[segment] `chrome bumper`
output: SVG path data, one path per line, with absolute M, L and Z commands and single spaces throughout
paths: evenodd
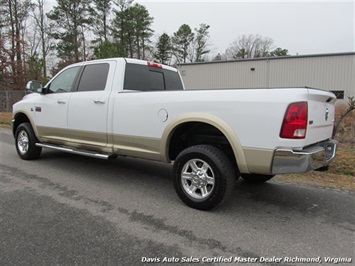
M 295 149 L 281 148 L 276 150 L 274 154 L 272 169 L 272 174 L 302 173 L 314 170 L 328 165 L 331 160 L 334 159 L 338 142 L 335 140 L 330 140 L 302 149 Z
M 15 119 L 12 119 L 11 124 L 11 130 L 13 134 L 14 138 L 15 136 L 15 128 L 14 130 Z

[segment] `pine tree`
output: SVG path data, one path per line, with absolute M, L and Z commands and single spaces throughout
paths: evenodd
M 56 47 L 57 49 L 58 57 L 62 59 L 62 61 L 72 63 L 81 61 L 85 59 L 86 54 L 85 35 L 86 27 L 91 21 L 89 14 L 90 10 L 90 0 L 78 0 L 74 1 L 68 0 L 57 0 L 58 5 L 54 7 L 54 9 L 47 14 L 48 18 L 53 21 L 53 26 L 56 30 L 51 33 L 54 39 L 59 40 Z
M 195 43 L 194 41 L 196 49 L 195 50 L 195 62 L 200 62 L 204 61 L 204 60 L 203 56 L 209 53 L 210 51 L 211 50 L 207 50 L 208 43 L 207 42 L 209 37 L 209 33 L 208 30 L 210 27 L 209 25 L 202 23 L 198 29 L 196 27 L 195 30 L 196 34 Z
M 112 3 L 111 5 L 112 0 L 93 0 L 93 4 L 94 4 L 93 8 L 90 10 L 92 21 L 93 29 L 93 33 L 94 33 L 96 38 L 93 41 L 93 43 L 101 43 L 106 42 L 108 41 L 109 31 L 109 18 L 111 13 Z
M 129 9 L 132 14 L 133 21 L 132 21 L 134 29 L 135 43 L 137 54 L 137 58 L 141 59 L 145 59 L 145 52 L 150 42 L 150 38 L 153 34 L 154 31 L 151 29 L 151 25 L 153 21 L 153 17 L 150 17 L 149 13 L 145 6 L 139 4 L 135 4 L 134 6 Z
M 181 25 L 177 32 L 174 33 L 172 39 L 174 54 L 178 62 L 182 62 L 186 63 L 186 61 L 188 54 L 188 50 L 190 46 L 194 39 L 194 34 L 191 29 L 187 24 L 182 24 L 184 25 Z
M 154 56 L 157 62 L 164 64 L 167 64 L 171 57 L 171 54 L 172 46 L 170 37 L 165 33 L 163 33 L 159 38 L 159 39 L 156 45 L 156 50 L 154 54 Z
M 112 22 L 112 33 L 114 38 L 117 43 L 118 41 L 123 48 L 128 52 L 129 49 L 127 49 L 129 41 L 127 37 L 131 35 L 129 32 L 130 28 L 129 21 L 130 20 L 128 11 L 127 10 L 131 5 L 133 1 L 134 0 L 117 0 L 115 2 L 118 7 L 119 8 L 114 10 L 114 18 Z
M 96 59 L 110 58 L 117 57 L 124 57 L 128 55 L 126 53 L 122 46 L 118 43 L 113 43 L 109 41 L 104 41 L 104 42 L 100 44 L 94 48 L 94 54 L 93 58 Z
M 151 27 L 153 20 L 145 6 L 138 4 L 132 5 L 134 6 L 129 6 L 130 2 L 129 2 L 124 5 L 122 5 L 120 10 L 115 10 L 115 17 L 113 21 L 113 33 L 116 41 L 118 41 L 124 47 L 127 52 L 129 57 L 134 58 L 145 59 L 145 53 L 149 45 L 151 36 L 154 32 Z

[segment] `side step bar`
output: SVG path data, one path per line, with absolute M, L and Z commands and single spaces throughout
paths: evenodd
M 117 157 L 116 155 L 112 154 L 101 154 L 89 151 L 74 149 L 60 146 L 45 144 L 40 143 L 36 143 L 36 146 L 39 147 L 51 149 L 64 152 L 91 157 L 96 158 L 108 160 L 109 159 L 113 159 Z

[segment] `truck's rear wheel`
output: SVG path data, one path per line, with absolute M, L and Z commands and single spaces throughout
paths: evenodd
M 267 175 L 249 174 L 244 174 L 240 176 L 245 180 L 243 181 L 245 181 L 249 183 L 264 183 L 273 178 L 275 176 L 273 175 Z
M 25 160 L 31 160 L 36 159 L 40 156 L 42 148 L 38 147 L 34 144 L 39 141 L 37 139 L 30 123 L 23 123 L 18 126 L 18 127 L 15 134 L 16 148 L 17 152 L 20 157 L 21 158 Z
M 209 210 L 221 204 L 232 194 L 235 184 L 235 172 L 232 164 L 227 156 L 219 149 L 215 147 L 207 145 L 198 145 L 187 148 L 181 152 L 175 161 L 173 169 L 174 171 L 174 187 L 181 200 L 187 205 L 193 208 L 203 210 Z

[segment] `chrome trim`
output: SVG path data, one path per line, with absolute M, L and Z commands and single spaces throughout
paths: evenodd
M 272 174 L 302 173 L 314 170 L 326 166 L 335 158 L 338 141 L 334 140 L 330 140 L 305 148 L 301 149 L 281 148 L 277 149 L 274 153 L 272 168 Z
M 38 147 L 47 148 L 64 152 L 80 155 L 96 158 L 108 160 L 107 159 L 115 158 L 117 156 L 113 154 L 101 154 L 85 150 L 81 150 L 75 149 L 59 146 L 52 145 L 39 143 L 36 143 L 37 148 Z
M 15 123 L 15 119 L 12 119 L 11 122 L 11 130 L 13 134 L 14 137 L 15 135 L 14 125 Z

